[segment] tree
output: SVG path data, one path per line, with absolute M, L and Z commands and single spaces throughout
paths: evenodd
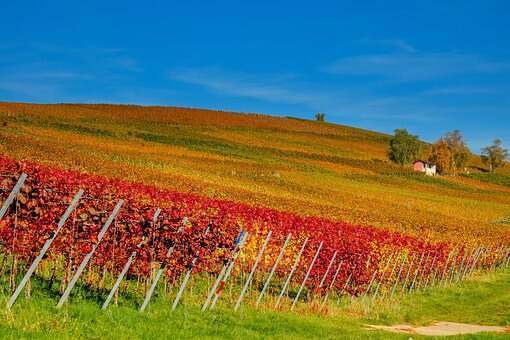
M 464 141 L 462 134 L 459 129 L 454 131 L 446 133 L 443 139 L 446 143 L 450 149 L 451 155 L 452 153 L 453 163 L 451 168 L 454 174 L 455 174 L 457 170 L 463 170 L 468 160 L 471 153 L 469 149 Z
M 319 112 L 315 114 L 315 117 L 316 121 L 323 122 L 325 121 L 325 115 L 326 114 L 322 113 Z
M 502 147 L 502 141 L 499 139 L 495 139 L 492 145 L 486 147 L 482 149 L 482 154 L 481 158 L 484 163 L 489 165 L 490 172 L 493 172 L 496 168 L 501 167 L 504 163 L 508 156 L 508 151 Z
M 406 129 L 395 129 L 393 138 L 390 141 L 390 145 L 389 149 L 388 154 L 390 160 L 401 165 L 409 164 L 418 158 L 421 151 L 421 143 L 418 138 L 418 136 L 409 134 Z
M 430 153 L 428 160 L 436 165 L 436 169 L 439 174 L 447 174 L 451 173 L 454 167 L 454 156 L 448 143 L 445 139 L 441 139 L 433 144 Z

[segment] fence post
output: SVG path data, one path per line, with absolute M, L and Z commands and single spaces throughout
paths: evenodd
M 322 310 L 326 303 L 328 299 L 329 293 L 333 286 L 334 286 L 335 282 L 340 270 L 343 263 L 343 260 L 341 260 L 337 268 L 330 284 L 327 289 L 325 296 L 322 303 L 320 307 L 320 310 Z
M 239 307 L 249 286 L 250 286 L 252 279 L 258 265 L 262 258 L 264 252 L 270 239 L 272 234 L 272 230 L 270 230 L 267 235 L 263 245 L 259 252 L 254 264 L 244 286 L 236 303 L 234 307 L 235 312 Z
M 217 278 L 211 287 L 208 293 L 206 300 L 203 305 L 201 311 L 204 312 L 207 308 L 216 290 L 225 274 L 228 267 L 231 261 L 235 261 L 240 251 L 241 246 L 244 241 L 246 232 L 243 228 L 239 234 L 234 243 L 234 247 L 231 251 L 231 258 L 227 260 L 222 267 L 219 274 Z
M 430 266 L 429 267 L 429 271 L 426 279 L 425 284 L 423 288 L 423 290 L 427 289 L 428 285 L 430 281 L 430 279 L 432 275 L 432 269 L 433 269 L 435 264 L 437 260 L 437 257 L 435 256 L 434 255 Z M 434 272 L 434 279 L 437 272 L 437 267 L 436 270 Z
M 447 271 L 449 262 L 453 252 L 455 251 L 453 250 L 452 249 L 449 253 L 447 260 L 445 263 L 444 269 L 441 277 L 440 284 L 443 285 L 444 283 L 446 272 Z
M 323 241 L 321 241 L 309 267 L 304 279 L 303 280 L 295 298 L 291 307 L 291 311 L 293 310 L 305 285 L 306 282 L 310 274 L 314 264 L 321 250 L 323 245 Z
M 0 220 L 1 220 L 7 211 L 9 207 L 12 203 L 14 199 L 22 187 L 27 177 L 27 173 L 22 173 L 18 179 L 17 183 L 15 185 L 7 198 L 4 202 L 0 210 Z
M 411 284 L 409 288 L 409 292 L 412 293 L 412 291 L 414 288 L 416 281 L 417 278 L 422 265 L 425 254 L 425 252 L 423 252 L 420 258 L 420 262 L 418 264 L 417 268 L 415 269 L 413 279 Z
M 338 252 L 339 251 L 335 251 L 332 257 L 324 274 L 321 280 L 318 288 L 322 288 L 323 285 L 331 268 L 332 264 L 333 264 L 335 259 Z
M 180 300 L 189 279 L 191 277 L 192 271 L 198 259 L 198 255 L 194 257 L 186 274 L 182 282 L 178 292 L 172 306 L 172 310 L 173 312 L 176 308 Z M 204 236 L 208 235 L 210 229 L 208 226 L 203 235 Z
M 275 271 L 285 252 L 287 246 L 291 238 L 291 234 L 290 232 L 287 236 L 287 237 L 273 266 L 265 283 L 261 292 L 260 293 L 258 298 L 256 302 L 256 306 L 258 306 L 262 299 L 264 295 L 266 290 L 268 287 L 273 275 L 274 275 Z
M 428 251 L 425 260 L 421 269 L 421 273 L 418 273 L 418 276 L 417 281 L 415 287 L 416 287 L 415 290 L 419 290 L 424 283 L 425 276 L 427 269 L 429 261 L 430 255 L 431 255 L 431 251 Z
M 128 271 L 132 263 L 137 255 L 139 250 L 145 242 L 145 239 L 142 240 L 136 247 L 131 254 L 124 266 L 116 281 L 111 290 L 107 298 L 103 304 L 101 309 L 103 310 L 107 308 L 116 291 L 117 291 L 124 277 Z M 158 218 L 161 211 L 158 207 L 154 214 L 153 219 L 154 225 Z
M 7 308 L 10 309 L 25 286 L 30 279 L 33 273 L 36 269 L 51 245 L 64 225 L 70 215 L 74 210 L 76 206 L 81 198 L 84 192 L 81 188 L 75 195 L 69 206 L 61 217 L 57 226 L 56 230 L 50 234 L 50 237 L 45 243 L 40 251 L 39 255 L 36 257 L 31 265 L 13 294 L 10 298 L 7 303 Z
M 389 258 L 381 275 L 381 277 L 379 281 L 377 282 L 377 286 L 373 296 L 372 300 L 373 302 L 376 298 L 381 285 L 383 281 L 390 264 L 393 259 L 393 255 L 395 254 L 391 254 Z
M 213 309 L 215 306 L 223 290 L 224 284 L 226 283 L 230 276 L 231 272 L 234 268 L 235 262 L 239 255 L 245 242 L 248 237 L 248 232 L 245 232 L 242 239 L 241 240 L 239 246 L 238 251 L 230 263 L 229 263 L 224 275 L 222 279 L 221 278 L 222 286 L 223 286 L 221 290 L 216 290 L 214 296 L 214 297 L 211 303 L 211 307 L 209 308 Z
M 119 212 L 125 200 L 119 200 L 114 209 L 105 223 L 98 236 L 97 242 L 92 246 L 92 250 L 87 254 L 81 263 L 79 267 L 66 288 L 57 305 L 57 308 L 60 308 L 67 300 L 71 291 L 79 278 L 82 272 L 85 268 L 93 255 L 98 246 L 108 229 L 110 225 Z
M 306 246 L 308 242 L 308 236 L 304 241 L 301 247 L 300 251 L 295 259 L 294 263 L 281 291 L 279 296 L 278 297 L 275 306 L 276 309 L 278 307 L 282 298 L 290 283 L 292 277 L 299 263 L 299 261 Z
M 140 308 L 140 312 L 144 311 L 148 305 L 155 289 L 162 275 L 166 269 L 166 264 L 160 263 L 161 267 L 158 270 L 153 280 L 149 289 L 146 293 L 144 300 Z M 172 255 L 175 248 L 176 242 L 175 240 L 172 240 L 172 244 L 167 251 L 166 258 L 167 259 Z M 184 227 L 188 222 L 187 217 L 183 217 L 182 226 L 178 229 L 177 234 L 183 233 Z
M 402 288 L 402 294 L 404 294 L 410 274 L 412 268 L 414 263 L 414 260 L 416 256 L 414 253 L 411 259 L 411 262 L 409 263 L 409 267 L 407 271 L 406 275 Z
M 390 295 L 390 299 L 392 298 L 396 290 L 396 288 L 400 280 L 401 275 L 403 270 L 403 268 L 406 262 L 407 262 L 408 255 L 407 253 L 403 260 L 400 266 L 398 274 L 394 284 L 392 288 L 391 294 Z

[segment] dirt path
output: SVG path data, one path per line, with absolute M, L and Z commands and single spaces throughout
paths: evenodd
M 468 334 L 483 332 L 497 332 L 501 333 L 505 332 L 510 333 L 510 327 L 494 326 L 484 326 L 472 324 L 468 324 L 447 322 L 437 322 L 429 326 L 423 326 L 417 327 L 410 325 L 395 325 L 391 326 L 375 325 L 366 325 L 371 329 L 376 329 L 389 331 L 398 333 L 415 334 L 431 336 L 444 336 Z

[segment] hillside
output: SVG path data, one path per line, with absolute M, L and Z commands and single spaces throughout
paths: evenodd
M 459 242 L 458 235 L 464 235 L 463 242 L 477 243 L 481 240 L 499 242 L 509 237 L 507 218 L 510 213 L 510 192 L 508 168 L 496 175 L 478 174 L 467 176 L 436 178 L 418 176 L 387 161 L 386 153 L 389 135 L 338 125 L 297 119 L 184 108 L 110 105 L 80 105 L 68 104 L 48 105 L 0 103 L 0 154 L 16 159 L 27 159 L 55 167 L 77 170 L 212 197 L 294 212 L 300 215 L 315 216 L 399 231 L 425 239 Z

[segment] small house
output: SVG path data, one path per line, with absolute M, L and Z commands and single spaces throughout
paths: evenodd
M 436 165 L 427 161 L 421 160 L 416 160 L 418 161 L 413 162 L 413 168 L 415 172 L 422 172 L 429 176 L 435 176 L 436 174 Z

